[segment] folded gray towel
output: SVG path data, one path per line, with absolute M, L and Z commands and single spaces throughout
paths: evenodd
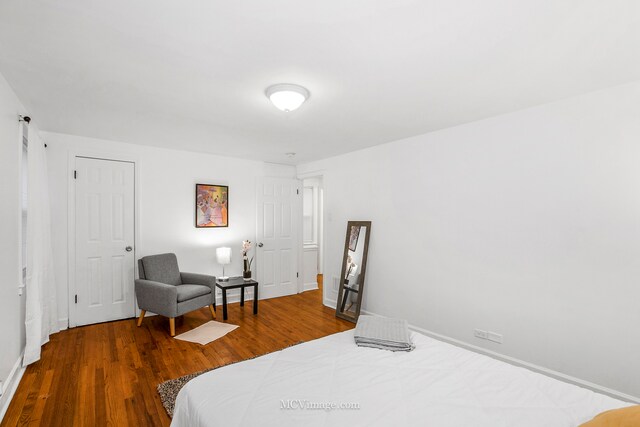
M 410 351 L 415 348 L 410 339 L 410 334 L 407 321 L 403 319 L 398 319 L 367 315 L 360 315 L 354 333 L 355 342 L 359 346 L 369 347 L 393 351 Z

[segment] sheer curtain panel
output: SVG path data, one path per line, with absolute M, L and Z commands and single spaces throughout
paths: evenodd
M 35 128 L 31 124 L 29 133 L 28 154 L 28 193 L 27 238 L 26 289 L 26 314 L 25 318 L 26 332 L 26 345 L 23 363 L 24 367 L 40 359 L 41 346 L 47 343 L 51 334 L 59 331 L 57 316 L 56 290 L 53 266 L 53 257 L 51 237 L 50 204 L 45 147 L 43 142 L 39 137 Z

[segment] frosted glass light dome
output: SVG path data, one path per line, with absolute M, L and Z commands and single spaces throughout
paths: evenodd
M 298 108 L 309 98 L 310 94 L 308 90 L 302 86 L 291 84 L 277 84 L 267 88 L 265 93 L 275 107 L 285 112 L 290 112 L 295 110 Z

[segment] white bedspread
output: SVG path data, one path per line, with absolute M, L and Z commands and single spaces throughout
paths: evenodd
M 353 331 L 347 331 L 296 346 L 258 358 L 211 371 L 192 380 L 179 393 L 172 423 L 173 427 L 236 426 L 360 426 L 509 427 L 513 426 L 550 427 L 574 427 L 605 410 L 626 406 L 630 404 L 511 365 L 416 333 L 411 334 L 417 349 L 411 352 L 394 352 L 358 347 L 354 344 Z M 359 404 L 360 409 L 309 409 L 308 404 L 323 405 Z M 297 409 L 298 404 L 307 409 Z

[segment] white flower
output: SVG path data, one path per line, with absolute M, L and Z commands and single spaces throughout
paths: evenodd
M 243 256 L 246 256 L 247 252 L 252 248 L 252 244 L 251 241 L 247 240 L 244 240 L 242 243 L 242 252 Z

